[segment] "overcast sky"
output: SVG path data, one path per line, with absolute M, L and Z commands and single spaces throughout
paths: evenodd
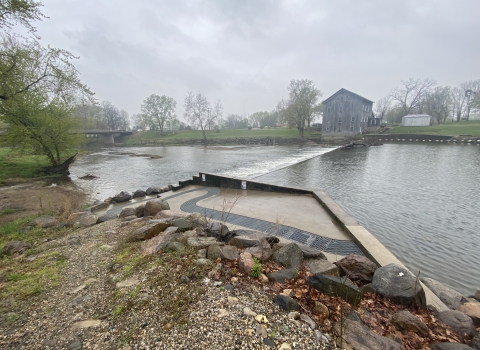
M 177 115 L 183 119 L 183 100 L 188 91 L 201 92 L 212 101 L 220 99 L 224 106 L 224 116 L 230 113 L 240 114 L 273 109 L 279 100 L 287 96 L 287 86 L 291 79 L 312 79 L 325 99 L 342 87 L 375 101 L 384 96 L 403 79 L 415 77 L 436 79 L 440 85 L 458 86 L 463 81 L 480 78 L 480 2 L 476 0 L 437 1 L 423 0 L 330 1 L 230 0 L 191 1 L 129 0 L 42 0 L 44 13 L 50 18 L 37 23 L 38 32 L 42 37 L 42 43 L 66 49 L 81 57 L 75 63 L 83 81 L 94 91 L 99 101 L 107 100 L 131 114 L 140 112 L 141 102 L 151 94 L 172 96 L 177 102 Z

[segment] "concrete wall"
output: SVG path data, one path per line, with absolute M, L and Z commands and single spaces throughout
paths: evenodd
M 425 115 L 426 116 L 421 115 L 423 116 L 418 116 L 412 117 L 406 116 L 402 117 L 402 121 L 401 126 L 430 126 L 431 118 L 432 117 Z

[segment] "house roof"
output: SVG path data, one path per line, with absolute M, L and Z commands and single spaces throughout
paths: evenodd
M 341 92 L 347 92 L 352 94 L 364 100 L 369 102 L 374 103 L 374 102 L 364 97 L 354 93 L 350 91 L 343 88 L 341 88 L 341 89 L 322 102 L 323 103 L 324 103 L 331 99 L 335 96 Z

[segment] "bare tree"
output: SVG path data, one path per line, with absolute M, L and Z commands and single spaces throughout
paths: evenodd
M 396 88 L 390 93 L 390 97 L 402 108 L 405 115 L 410 114 L 414 112 L 420 107 L 423 100 L 427 94 L 431 92 L 433 88 L 436 84 L 435 80 L 427 78 L 425 79 L 415 78 L 409 78 L 411 79 L 401 81 L 401 86 Z
M 218 121 L 222 118 L 223 114 L 223 106 L 220 100 L 218 100 L 214 103 L 213 107 L 209 107 L 209 110 L 207 120 L 207 125 L 210 131 L 211 130 L 215 127 L 215 126 L 217 122 Z
M 210 105 L 207 98 L 203 94 L 199 93 L 195 96 L 193 92 L 189 92 L 185 98 L 184 105 L 185 111 L 184 116 L 193 126 L 197 126 L 201 129 L 205 143 L 207 143 L 207 140 L 205 132 L 209 119 Z
M 120 127 L 122 130 L 126 130 L 129 128 L 130 124 L 130 119 L 129 115 L 125 110 L 121 110 L 120 113 L 120 119 L 121 119 L 120 123 Z
M 383 118 L 385 121 L 386 116 L 388 112 L 391 108 L 391 98 L 390 96 L 386 96 L 376 102 L 375 111 L 375 115 L 379 118 Z
M 466 100 L 465 91 L 462 89 L 458 87 L 453 87 L 450 92 L 452 101 L 452 105 L 451 106 L 453 113 L 453 115 L 457 122 L 461 122 L 460 121 L 465 111 L 466 104 Z
M 480 90 L 480 80 L 470 80 L 472 81 L 465 82 L 460 85 L 461 89 L 463 90 L 465 94 L 466 104 L 466 117 L 467 121 L 469 120 L 470 112 L 472 108 L 474 99 L 475 99 L 475 94 L 477 94 Z
M 443 124 L 449 115 L 450 113 L 452 103 L 451 92 L 451 88 L 447 86 L 448 87 L 436 87 L 435 90 L 427 95 L 424 100 L 424 106 L 425 112 L 435 118 L 438 124 Z
M 117 107 L 114 106 L 111 102 L 107 101 L 103 101 L 101 104 L 103 112 L 103 120 L 106 126 L 109 130 L 117 130 L 121 126 L 122 120 L 120 114 L 120 112 Z

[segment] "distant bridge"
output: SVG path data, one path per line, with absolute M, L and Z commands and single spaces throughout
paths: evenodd
M 132 135 L 133 133 L 132 131 L 118 130 L 85 130 L 81 133 L 84 133 L 86 137 L 90 137 L 96 135 L 102 135 L 104 140 L 104 144 L 111 145 L 115 144 L 114 143 L 114 137 Z

